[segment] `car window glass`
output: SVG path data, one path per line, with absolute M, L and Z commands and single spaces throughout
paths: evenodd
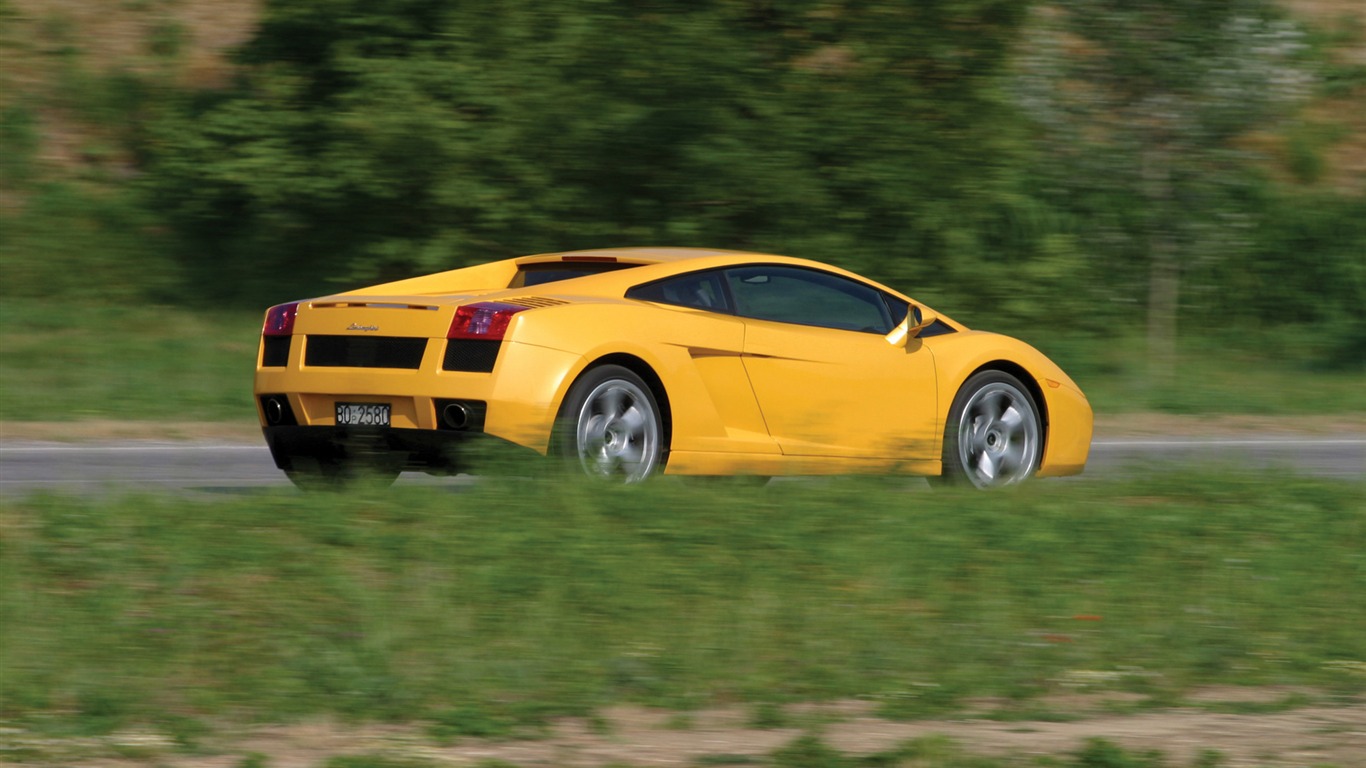
M 887 333 L 893 326 L 889 309 L 882 292 L 861 283 L 817 270 L 775 265 L 727 269 L 727 280 L 738 315 L 759 319 L 853 331 Z
M 513 288 L 534 286 L 542 284 L 636 267 L 636 264 L 615 262 L 547 262 L 530 264 L 520 266 L 509 287 Z
M 899 325 L 907 316 L 909 309 L 909 303 L 891 294 L 884 293 L 883 297 L 890 313 L 890 320 L 893 326 Z
M 712 271 L 686 274 L 648 284 L 631 288 L 625 296 L 631 298 L 722 312 L 729 311 L 720 272 Z

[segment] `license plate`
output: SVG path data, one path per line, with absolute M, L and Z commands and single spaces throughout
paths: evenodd
M 387 404 L 361 403 L 343 403 L 339 402 L 335 404 L 337 426 L 376 426 L 389 427 L 390 423 L 391 406 Z

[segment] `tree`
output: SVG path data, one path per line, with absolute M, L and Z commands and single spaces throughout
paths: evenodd
M 207 286 L 254 296 L 316 291 L 324 274 L 351 283 L 542 250 L 649 243 L 754 248 L 820 257 L 900 280 L 980 260 L 991 244 L 981 236 L 1012 192 L 1020 165 L 1017 118 L 998 86 L 1028 4 L 1014 0 L 941 0 L 871 3 L 829 0 L 669 3 L 661 0 L 456 3 L 433 0 L 268 1 L 259 34 L 241 53 L 242 77 L 237 89 L 190 98 L 159 125 L 146 187 L 182 237 Z
M 1250 156 L 1235 140 L 1277 118 L 1307 93 L 1312 81 L 1296 61 L 1303 48 L 1301 33 L 1264 0 L 1064 0 L 1050 7 L 1024 57 L 1019 99 L 1042 128 L 1047 159 L 1055 171 L 1051 185 L 1058 204 L 1075 212 L 1095 252 L 1094 267 L 1144 283 L 1150 365 L 1155 383 L 1168 384 L 1173 374 L 1183 266 L 1209 259 L 1233 270 L 1249 251 L 1247 209 L 1241 198 Z

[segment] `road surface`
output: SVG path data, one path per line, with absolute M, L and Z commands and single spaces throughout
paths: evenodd
M 263 443 L 119 441 L 71 444 L 37 441 L 1 441 L 0 446 L 0 495 L 14 496 L 42 490 L 90 493 L 168 489 L 204 492 L 239 493 L 252 489 L 290 486 L 286 478 L 276 469 Z M 1303 436 L 1270 435 L 1208 438 L 1148 436 L 1128 439 L 1096 439 L 1085 474 L 1078 481 L 1147 472 L 1160 473 L 1179 468 L 1202 467 L 1309 474 L 1317 476 L 1366 480 L 1366 436 Z M 469 479 L 434 478 L 418 473 L 404 473 L 398 483 L 458 485 Z

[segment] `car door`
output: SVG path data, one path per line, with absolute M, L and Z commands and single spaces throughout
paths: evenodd
M 905 303 L 872 286 L 833 273 L 789 265 L 759 265 L 725 270 L 736 314 L 746 322 L 743 362 L 768 430 L 785 455 L 879 459 L 927 459 L 939 456 L 935 370 L 933 354 L 915 338 L 904 347 L 891 345 L 884 337 L 905 315 Z

